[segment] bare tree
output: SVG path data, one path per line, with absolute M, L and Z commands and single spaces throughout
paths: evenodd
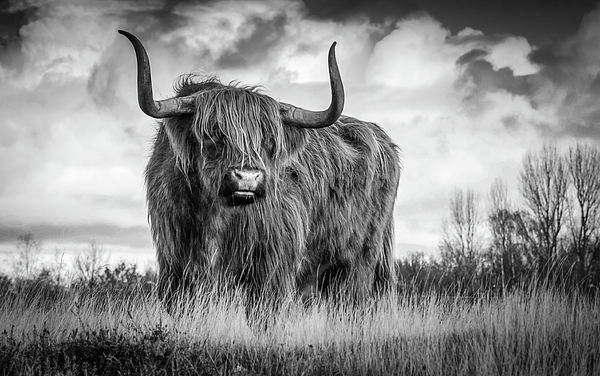
M 477 264 L 477 259 L 483 247 L 482 221 L 480 213 L 478 196 L 471 190 L 463 190 L 456 189 L 450 201 L 450 217 L 443 222 L 443 233 L 440 248 L 443 264 L 448 267 L 460 268 L 467 266 L 474 270 Z
M 76 274 L 78 274 L 80 279 L 91 287 L 95 284 L 103 269 L 108 263 L 110 257 L 106 252 L 103 247 L 94 241 L 92 241 L 85 250 L 76 255 L 75 260 L 75 265 Z
M 508 194 L 508 190 L 505 183 L 501 178 L 497 178 L 494 182 L 490 190 L 488 197 L 488 222 L 491 232 L 491 241 L 489 251 L 490 262 L 494 270 L 500 274 L 502 282 L 502 286 L 508 286 L 517 273 L 523 267 L 523 261 L 524 225 L 522 219 L 521 212 L 515 209 L 513 203 Z
M 526 203 L 530 217 L 531 237 L 532 241 L 530 245 L 531 250 L 534 254 L 538 268 L 541 272 L 557 260 L 559 247 L 559 236 L 564 224 L 564 219 L 568 204 L 567 192 L 569 179 L 568 170 L 564 159 L 558 152 L 555 146 L 546 145 L 537 153 L 530 152 L 523 158 L 523 169 L 520 174 L 520 191 Z
M 512 201 L 509 197 L 508 193 L 508 189 L 506 184 L 502 178 L 497 177 L 494 181 L 490 189 L 488 196 L 488 208 L 489 212 L 494 212 L 500 210 L 509 210 L 513 207 Z
M 41 251 L 41 244 L 35 240 L 34 235 L 30 232 L 20 235 L 16 253 L 12 258 L 11 262 L 14 275 L 20 277 L 32 277 L 37 271 L 39 260 L 39 254 Z
M 64 275 L 65 265 L 64 254 L 64 250 L 60 250 L 57 246 L 54 251 L 54 258 L 53 262 L 50 267 L 51 274 L 54 278 L 57 285 L 62 285 L 60 284 L 65 282 L 63 280 Z
M 569 148 L 567 161 L 573 189 L 573 198 L 574 204 L 569 211 L 569 218 L 568 225 L 572 238 L 572 250 L 577 258 L 577 271 L 579 280 L 583 280 L 589 271 L 589 266 L 594 255 L 598 248 L 596 243 L 599 237 L 600 227 L 600 152 L 598 148 L 580 143 Z

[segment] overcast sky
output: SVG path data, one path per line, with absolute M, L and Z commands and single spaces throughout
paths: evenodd
M 112 258 L 145 261 L 154 258 L 147 222 L 143 177 L 156 121 L 142 114 L 137 105 L 134 55 L 130 43 L 116 31 L 121 28 L 137 35 L 147 47 L 151 62 L 156 96 L 170 97 L 174 80 L 183 72 L 218 74 L 225 83 L 235 79 L 246 84 L 262 84 L 269 96 L 316 111 L 329 104 L 326 54 L 331 42 L 338 41 L 337 55 L 346 90 L 345 114 L 381 124 L 402 149 L 403 171 L 395 211 L 398 254 L 414 251 L 434 251 L 438 245 L 442 219 L 446 215 L 449 198 L 455 188 L 471 188 L 485 195 L 496 176 L 504 179 L 515 198 L 519 197 L 517 179 L 524 153 L 550 141 L 564 145 L 584 139 L 597 144 L 600 138 L 600 7 L 596 1 L 443 1 L 261 0 L 257 1 L 95 0 L 9 0 L 0 11 L 0 236 L 0 253 L 14 250 L 18 235 L 31 230 L 50 254 L 55 248 L 73 253 L 93 239 L 113 253 Z

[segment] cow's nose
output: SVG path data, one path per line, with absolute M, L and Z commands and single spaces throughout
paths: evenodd
M 257 183 L 262 181 L 263 177 L 263 172 L 259 170 L 247 169 L 233 169 L 231 173 L 233 180 L 238 182 Z

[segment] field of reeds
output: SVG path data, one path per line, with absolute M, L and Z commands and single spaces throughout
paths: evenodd
M 0 375 L 153 374 L 192 375 L 600 375 L 600 303 L 597 297 L 560 293 L 550 288 L 521 289 L 501 297 L 484 296 L 466 301 L 460 298 L 439 296 L 405 296 L 390 298 L 375 305 L 349 310 L 323 303 L 307 308 L 291 304 L 283 309 L 275 325 L 266 331 L 252 330 L 246 324 L 243 305 L 238 293 L 226 296 L 210 294 L 182 304 L 176 314 L 169 315 L 150 293 L 107 294 L 102 291 L 79 293 L 70 290 L 48 301 L 42 296 L 4 298 L 0 307 Z

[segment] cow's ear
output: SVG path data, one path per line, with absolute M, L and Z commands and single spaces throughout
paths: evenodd
M 193 159 L 193 152 L 196 147 L 197 142 L 191 131 L 189 125 L 191 120 L 188 116 L 172 117 L 164 121 L 164 125 L 169 141 L 172 150 L 176 157 L 178 163 L 186 172 L 189 167 Z

